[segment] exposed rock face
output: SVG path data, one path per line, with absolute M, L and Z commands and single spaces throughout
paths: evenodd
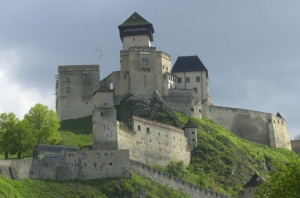
M 132 96 L 129 96 L 122 100 L 117 108 L 117 112 L 118 120 L 124 122 L 130 129 L 132 126 L 132 117 L 133 115 L 160 122 L 162 122 L 176 126 L 177 126 L 173 119 L 162 107 L 161 103 L 156 100 L 152 95 L 136 95 Z

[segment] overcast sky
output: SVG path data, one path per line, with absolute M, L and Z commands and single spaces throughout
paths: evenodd
M 50 108 L 55 109 L 55 77 L 58 65 L 85 64 L 100 64 L 100 75 L 102 79 L 112 72 L 120 69 L 119 55 L 122 45 L 117 27 L 121 24 L 135 11 L 147 20 L 153 24 L 155 32 L 153 45 L 158 49 L 171 55 L 173 65 L 178 56 L 193 55 L 197 54 L 209 72 L 211 98 L 214 105 L 249 109 L 276 114 L 278 110 L 288 123 L 291 138 L 300 133 L 299 113 L 300 109 L 299 75 L 300 71 L 300 0 L 281 1 L 273 0 L 216 0 L 212 1 L 206 0 L 175 1 L 157 0 L 137 1 L 129 0 L 123 1 L 111 0 L 93 1 L 83 0 L 24 1 L 2 0 L 0 8 L 0 112 L 14 112 L 21 118 L 36 103 L 47 104 Z

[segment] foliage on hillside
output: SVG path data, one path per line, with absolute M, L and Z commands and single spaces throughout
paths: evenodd
M 76 119 L 72 119 L 61 121 L 61 125 L 59 129 L 61 131 L 70 131 L 74 133 L 75 134 L 91 134 L 93 133 L 92 124 L 92 116 L 86 116 L 88 117 L 84 117 Z
M 62 139 L 60 143 L 61 145 L 72 146 L 80 147 L 83 146 L 92 146 L 93 144 L 93 135 L 91 134 L 76 134 L 69 131 L 60 131 L 61 137 Z
M 250 178 L 256 172 L 264 178 L 267 174 L 267 170 L 271 168 L 271 162 L 278 160 L 286 161 L 292 153 L 291 151 L 284 149 L 272 149 L 267 146 L 248 141 L 238 137 L 223 127 L 206 118 L 200 119 L 189 117 L 179 112 L 175 112 L 176 114 L 183 124 L 187 123 L 189 118 L 197 125 L 198 143 L 198 147 L 192 151 L 191 163 L 188 167 L 189 175 L 185 178 L 191 182 L 196 183 L 222 193 L 237 196 L 237 193 L 241 188 Z
M 20 198 L 25 197 L 42 197 L 46 198 L 61 197 L 86 197 L 103 198 L 126 197 L 128 198 L 133 197 L 143 197 L 156 198 L 165 197 L 180 198 L 189 197 L 189 196 L 166 187 L 155 183 L 141 177 L 133 173 L 134 177 L 133 179 L 125 179 L 121 178 L 111 179 L 99 179 L 83 181 L 78 181 L 78 180 L 66 182 L 59 182 L 51 180 L 36 180 L 24 179 L 20 181 L 16 181 L 6 178 L 0 178 L 0 197 L 16 197 Z

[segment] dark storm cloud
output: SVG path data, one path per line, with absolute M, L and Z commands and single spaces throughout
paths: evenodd
M 178 55 L 198 55 L 209 71 L 211 96 L 214 104 L 275 113 L 279 110 L 282 116 L 288 121 L 292 138 L 299 132 L 300 127 L 296 119 L 300 106 L 298 101 L 300 80 L 297 76 L 300 71 L 299 63 L 300 41 L 298 37 L 300 30 L 299 22 L 300 16 L 298 9 L 300 5 L 299 1 L 291 1 L 285 2 L 273 0 L 257 1 L 177 1 L 173 3 L 169 1 L 132 1 L 125 1 L 11 1 L 2 2 L 0 10 L 0 50 L 7 50 L 20 49 L 21 63 L 16 70 L 15 80 L 27 87 L 34 87 L 40 90 L 54 90 L 54 77 L 57 73 L 57 65 L 80 64 L 100 64 L 101 70 L 100 74 L 102 79 L 111 72 L 120 68 L 119 55 L 122 46 L 117 27 L 123 22 L 135 11 L 154 25 L 155 32 L 153 45 L 158 49 L 170 54 L 174 63 Z

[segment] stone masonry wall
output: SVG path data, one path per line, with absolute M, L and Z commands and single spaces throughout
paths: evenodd
M 291 147 L 289 143 L 289 135 L 287 125 L 284 120 L 278 117 L 271 114 L 272 113 L 267 113 L 249 110 L 233 108 L 216 106 L 210 105 L 202 105 L 203 112 L 203 116 L 207 117 L 212 120 L 223 126 L 237 135 L 245 139 L 262 144 L 267 145 L 274 148 L 286 148 L 291 150 Z M 278 122 L 277 120 L 280 120 L 280 123 L 276 123 Z M 273 123 L 275 119 L 277 122 Z
M 169 164 L 172 160 L 182 160 L 187 166 L 190 162 L 190 151 L 187 139 L 184 135 L 184 131 L 182 129 L 169 125 L 133 116 L 133 126 L 132 130 L 126 128 L 124 124 L 118 122 L 118 143 L 119 149 L 130 149 L 130 157 L 131 159 L 153 165 L 165 166 Z
M 183 192 L 190 195 L 192 197 L 197 198 L 201 197 L 202 198 L 230 198 L 229 196 L 218 193 L 208 189 L 206 189 L 200 186 L 195 185 L 186 181 L 169 174 L 154 168 L 150 167 L 150 166 L 143 163 L 132 160 L 131 161 L 131 167 L 133 171 L 145 178 L 147 178 L 151 180 L 161 184 Z
M 72 152 L 66 152 L 66 160 L 42 160 L 34 159 L 6 160 L 0 160 L 0 176 L 8 177 L 16 180 L 25 178 L 38 179 L 36 178 L 45 179 L 59 180 L 61 181 L 75 179 L 83 180 L 88 179 L 119 177 L 131 178 L 129 155 L 129 150 L 88 150 L 90 151 Z
M 184 113 L 187 115 L 193 116 L 197 118 L 202 118 L 201 107 L 201 101 L 200 99 L 196 97 L 196 95 L 193 90 L 174 89 L 170 89 L 169 91 L 169 95 L 167 96 L 162 96 L 163 99 L 168 105 L 172 110 L 176 110 Z
M 300 153 L 300 140 L 292 140 L 291 142 L 291 146 L 293 151 L 298 154 Z

